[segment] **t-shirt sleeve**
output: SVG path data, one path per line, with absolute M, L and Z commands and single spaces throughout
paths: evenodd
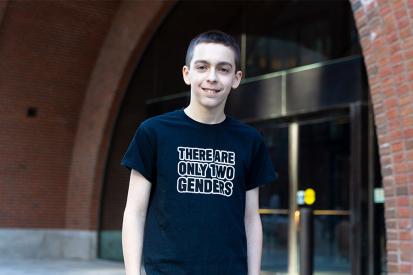
M 153 137 L 145 126 L 142 123 L 137 129 L 121 161 L 121 164 L 130 170 L 133 169 L 137 171 L 142 174 L 145 178 L 151 182 L 153 182 L 154 177 L 155 163 L 155 152 L 154 141 Z
M 246 190 L 250 190 L 256 187 L 264 185 L 276 181 L 278 177 L 278 173 L 274 169 L 272 162 L 270 158 L 268 149 L 260 134 L 260 138 L 257 140 L 258 144 L 257 148 L 253 154 L 250 166 L 247 174 L 246 183 Z

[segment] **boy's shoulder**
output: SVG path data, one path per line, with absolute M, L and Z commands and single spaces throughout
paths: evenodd
M 259 140 L 262 136 L 260 132 L 254 127 L 250 125 L 231 116 L 228 116 L 229 124 L 233 127 L 235 128 L 243 134 L 255 138 L 259 138 Z
M 148 129 L 155 128 L 161 124 L 167 122 L 171 122 L 176 121 L 179 117 L 179 109 L 177 110 L 171 111 L 161 114 L 150 117 L 146 119 L 142 122 L 140 123 L 140 127 L 142 127 Z

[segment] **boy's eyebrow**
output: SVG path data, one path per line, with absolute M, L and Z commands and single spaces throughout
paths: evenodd
M 220 66 L 225 65 L 230 66 L 232 69 L 233 65 L 231 63 L 223 61 L 224 62 L 219 62 L 218 65 L 222 65 Z M 205 60 L 197 60 L 193 63 L 195 64 L 200 63 L 205 63 L 209 64 L 207 63 L 210 63 Z

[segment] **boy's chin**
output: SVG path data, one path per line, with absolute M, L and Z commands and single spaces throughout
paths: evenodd
M 215 100 L 201 100 L 203 101 L 199 102 L 199 105 L 206 109 L 211 110 L 211 111 L 216 109 L 219 108 L 222 103 L 223 102 L 219 102 Z

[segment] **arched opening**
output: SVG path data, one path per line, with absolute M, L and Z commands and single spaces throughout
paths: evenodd
M 295 215 L 297 209 L 296 192 L 311 187 L 317 191 L 315 226 L 315 270 L 327 274 L 366 274 L 369 270 L 379 271 L 384 261 L 384 222 L 382 202 L 379 195 L 381 182 L 376 140 L 371 115 L 367 81 L 351 7 L 348 1 L 315 2 L 295 1 L 230 2 L 178 2 L 155 33 L 130 82 L 115 128 L 106 173 L 102 205 L 100 244 L 100 258 L 121 259 L 120 241 L 121 215 L 126 197 L 128 173 L 119 166 L 119 161 L 139 122 L 152 115 L 185 106 L 188 98 L 187 88 L 182 80 L 181 71 L 187 45 L 193 36 L 208 29 L 218 28 L 232 34 L 239 40 L 242 48 L 242 65 L 247 78 L 231 99 L 228 112 L 261 130 L 270 147 L 274 164 L 282 176 L 277 184 L 261 189 L 261 211 L 264 229 L 263 274 L 293 273 L 297 270 L 298 232 Z

